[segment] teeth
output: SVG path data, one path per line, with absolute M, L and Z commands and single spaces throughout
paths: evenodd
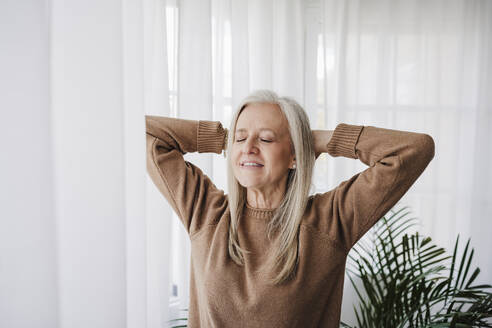
M 262 165 L 254 163 L 244 163 L 243 166 L 262 166 Z

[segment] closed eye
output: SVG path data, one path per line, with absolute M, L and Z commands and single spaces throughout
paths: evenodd
M 272 142 L 271 140 L 261 139 L 260 138 L 261 141 L 269 143 Z M 240 139 L 236 140 L 236 142 L 241 142 L 245 140 L 246 139 Z

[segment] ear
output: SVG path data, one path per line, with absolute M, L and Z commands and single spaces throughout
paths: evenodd
M 290 169 L 294 169 L 296 164 L 296 161 L 295 156 L 291 163 L 289 167 Z

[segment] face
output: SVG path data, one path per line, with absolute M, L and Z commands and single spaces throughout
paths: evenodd
M 234 174 L 239 183 L 246 188 L 253 188 L 264 192 L 280 190 L 284 191 L 286 186 L 288 171 L 295 162 L 295 156 L 293 149 L 286 119 L 278 106 L 273 104 L 250 104 L 245 107 L 240 114 L 236 123 L 236 129 L 232 146 L 231 158 Z M 248 162 L 260 164 L 251 166 Z

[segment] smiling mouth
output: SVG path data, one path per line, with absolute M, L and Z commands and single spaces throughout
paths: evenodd
M 242 164 L 238 165 L 242 168 L 249 169 L 256 169 L 261 168 L 264 166 L 261 164 L 253 163 L 255 164 Z

